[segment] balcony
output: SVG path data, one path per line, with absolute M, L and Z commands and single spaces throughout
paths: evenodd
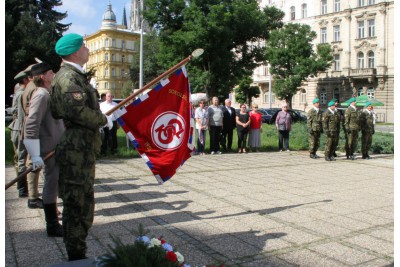
M 376 76 L 376 69 L 374 68 L 363 68 L 361 69 L 350 69 L 349 79 L 356 79 L 358 80 L 361 79 L 368 79 L 369 82 L 373 82 L 375 80 Z

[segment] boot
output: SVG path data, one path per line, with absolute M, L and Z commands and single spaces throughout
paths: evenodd
M 39 198 L 38 185 L 39 181 L 39 177 L 40 171 L 33 171 L 28 174 L 27 177 L 28 186 L 29 196 L 30 199 L 35 199 Z
M 68 257 L 68 261 L 74 261 L 78 260 L 87 259 L 86 255 L 84 253 L 80 252 L 76 253 L 70 252 L 67 251 Z
M 330 159 L 332 161 L 336 161 L 335 157 L 333 156 L 331 156 Z
M 331 158 L 328 156 L 326 156 L 325 159 L 327 161 L 331 161 Z
M 19 197 L 22 198 L 28 197 L 28 188 L 27 181 L 27 177 L 26 175 L 17 181 L 17 186 Z M 22 173 L 18 173 L 18 177 L 20 174 Z
M 34 199 L 29 199 L 28 202 L 28 208 L 33 209 L 43 209 L 43 203 L 42 199 L 38 198 Z
M 315 159 L 315 155 L 312 153 L 310 153 L 310 158 Z
M 57 209 L 57 205 L 56 203 L 52 203 L 50 204 L 43 204 L 44 208 L 46 222 L 46 226 L 47 234 L 50 237 L 63 237 L 63 229 L 61 225 L 60 225 L 58 221 Z
M 366 155 L 366 159 L 368 159 L 368 160 L 372 158 L 367 154 Z

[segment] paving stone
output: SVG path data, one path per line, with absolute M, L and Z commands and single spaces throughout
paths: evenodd
M 393 252 L 394 254 L 394 247 L 392 242 L 382 240 L 365 234 L 361 234 L 361 235 L 354 236 L 350 238 L 344 239 L 342 240 L 348 242 L 378 253 L 382 255 L 391 256 L 389 257 L 394 257 Z
M 292 252 L 281 254 L 278 257 L 290 263 L 296 264 L 303 267 L 313 267 L 317 266 L 332 267 L 342 267 L 347 266 L 344 264 L 339 262 L 332 259 L 326 257 L 317 253 L 306 250 L 302 249 L 304 250 L 299 250 Z

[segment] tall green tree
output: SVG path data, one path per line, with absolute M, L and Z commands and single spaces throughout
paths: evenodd
M 63 24 L 59 22 L 67 16 L 67 13 L 61 13 L 54 10 L 55 7 L 62 5 L 61 0 L 5 0 L 5 45 L 6 53 L 5 61 L 6 67 L 5 74 L 6 100 L 9 100 L 8 96 L 13 93 L 14 82 L 13 77 L 20 71 L 24 69 L 29 65 L 35 63 L 34 56 L 51 64 L 55 68 L 60 65 L 61 59 L 56 54 L 54 50 L 56 41 L 61 37 L 63 32 L 67 30 L 70 24 Z
M 251 107 L 252 98 L 255 97 L 255 98 L 259 97 L 260 93 L 260 88 L 257 86 L 251 86 L 252 81 L 251 77 L 245 77 L 240 81 L 238 86 L 235 90 L 235 96 L 236 102 L 241 103 L 247 103 L 249 107 L 250 105 Z
M 288 23 L 282 28 L 272 31 L 270 37 L 266 43 L 265 53 L 268 61 L 271 66 L 270 71 L 274 78 L 273 91 L 279 99 L 285 99 L 290 108 L 292 98 L 300 89 L 301 83 L 307 80 L 310 75 L 317 75 L 318 72 L 324 71 L 331 66 L 333 58 L 332 54 L 332 50 L 329 44 L 320 44 L 316 46 L 316 52 L 313 48 L 312 42 L 317 36 L 315 32 L 311 30 L 310 25 Z
M 194 92 L 205 92 L 210 96 L 217 96 L 222 99 L 227 97 L 234 87 L 242 78 L 250 75 L 254 68 L 265 61 L 265 55 L 263 51 L 263 41 L 269 38 L 269 32 L 282 26 L 283 12 L 273 7 L 267 7 L 260 10 L 257 0 L 148 0 L 145 4 L 149 7 L 145 15 L 146 19 L 153 25 L 160 35 L 160 51 L 158 57 L 165 69 L 170 67 L 184 58 L 197 48 L 202 48 L 206 51 L 201 57 L 192 60 L 188 66 L 190 74 L 191 87 Z

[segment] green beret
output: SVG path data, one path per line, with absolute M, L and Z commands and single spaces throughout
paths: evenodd
M 315 103 L 319 103 L 319 98 L 315 98 L 312 103 L 315 104 Z
M 349 99 L 349 103 L 356 102 L 356 98 L 352 97 L 354 98 Z
M 83 43 L 83 37 L 79 35 L 74 33 L 70 33 L 65 35 L 58 40 L 56 44 L 55 49 L 56 53 L 61 56 L 66 56 L 71 54 L 79 50 L 81 47 Z
M 335 105 L 335 101 L 331 100 L 328 104 L 328 107 L 333 106 Z
M 29 76 L 23 71 L 19 72 L 14 78 L 14 80 L 19 80 L 23 78 Z
M 330 101 L 337 102 L 339 102 L 338 99 L 334 98 Z
M 367 107 L 371 105 L 372 105 L 372 103 L 368 101 L 365 105 L 365 107 Z

